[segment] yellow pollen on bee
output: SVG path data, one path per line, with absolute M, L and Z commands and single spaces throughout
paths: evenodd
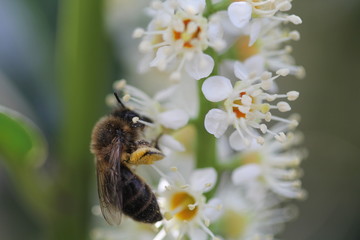
M 198 209 L 198 207 L 194 204 L 196 203 L 195 198 L 186 192 L 176 192 L 172 197 L 170 201 L 170 206 L 171 210 L 176 210 L 177 213 L 173 216 L 179 219 L 184 221 L 188 221 L 192 219 L 196 216 Z M 191 207 L 188 206 L 190 205 Z
M 129 163 L 132 164 L 136 165 L 143 164 L 153 164 L 153 162 L 160 160 L 164 158 L 164 155 L 158 149 L 150 147 L 141 147 L 143 148 L 139 148 L 130 155 L 130 158 Z

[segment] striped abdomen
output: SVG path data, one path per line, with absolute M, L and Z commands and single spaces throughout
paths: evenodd
M 137 221 L 148 223 L 154 223 L 163 219 L 155 196 L 148 185 L 143 181 L 129 169 L 126 165 L 122 164 L 120 172 L 121 177 L 122 207 L 122 212 Z

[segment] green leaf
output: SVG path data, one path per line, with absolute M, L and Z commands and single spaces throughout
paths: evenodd
M 10 166 L 20 166 L 24 167 L 27 166 L 36 167 L 41 165 L 45 160 L 47 153 L 47 145 L 44 137 L 37 126 L 30 120 L 26 117 L 19 113 L 3 106 L 0 106 L 0 155 Z

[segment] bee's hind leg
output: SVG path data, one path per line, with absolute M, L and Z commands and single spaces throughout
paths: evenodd
M 160 160 L 164 158 L 164 154 L 158 149 L 153 147 L 143 147 L 139 148 L 130 155 L 129 163 L 132 164 L 138 165 L 141 164 L 151 164 L 156 161 Z

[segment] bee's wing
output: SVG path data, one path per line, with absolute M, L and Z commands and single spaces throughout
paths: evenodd
M 120 172 L 121 163 L 120 160 L 121 148 L 121 144 L 119 140 L 112 142 L 110 157 L 109 162 L 110 165 L 106 168 L 99 166 L 99 162 L 97 162 L 97 174 L 98 192 L 100 203 L 101 210 L 104 217 L 107 222 L 112 225 L 119 225 L 121 221 L 122 211 L 122 192 L 121 190 L 122 186 Z

